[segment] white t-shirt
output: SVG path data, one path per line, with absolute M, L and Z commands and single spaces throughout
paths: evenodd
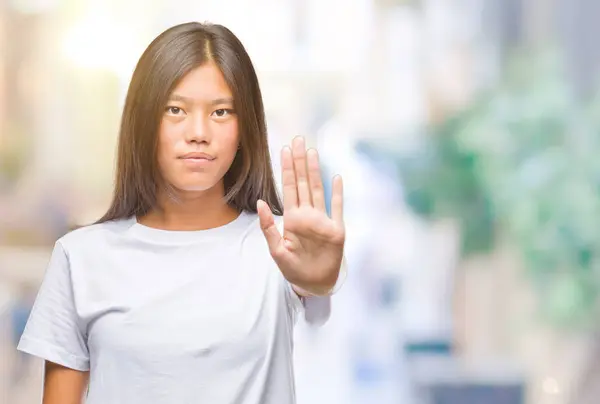
M 271 257 L 256 214 L 244 213 L 227 225 L 203 231 L 168 231 L 151 228 L 137 223 L 135 218 L 89 226 L 69 233 L 57 242 L 33 309 L 18 349 L 25 352 L 73 369 L 90 372 L 90 383 L 86 404 L 177 404 L 200 403 L 223 404 L 291 404 L 295 402 L 292 345 L 294 321 L 303 310 L 313 310 L 306 316 L 326 318 L 329 314 L 329 298 L 310 298 L 303 302 L 293 291 Z

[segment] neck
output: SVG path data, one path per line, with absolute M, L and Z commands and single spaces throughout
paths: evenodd
M 168 230 L 190 231 L 199 230 L 204 230 L 222 226 L 234 220 L 240 214 L 237 210 L 226 203 L 223 197 L 224 193 L 222 189 L 214 189 L 198 192 L 175 191 L 175 197 L 168 195 L 164 192 L 159 195 L 159 207 L 138 219 L 139 223 L 150 227 Z

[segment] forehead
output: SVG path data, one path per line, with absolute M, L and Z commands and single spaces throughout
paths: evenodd
M 212 62 L 208 62 L 194 69 L 184 76 L 175 88 L 173 92 L 184 97 L 200 101 L 203 100 L 209 100 L 217 98 L 228 98 L 232 97 L 232 92 L 227 84 L 223 75 L 218 67 Z

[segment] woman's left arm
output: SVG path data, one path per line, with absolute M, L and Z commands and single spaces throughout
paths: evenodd
M 332 293 L 337 283 L 345 277 L 345 273 L 340 277 L 340 270 L 345 271 L 343 267 L 344 256 L 345 228 L 343 218 L 343 186 L 341 176 L 336 176 L 333 180 L 333 188 L 331 200 L 331 218 L 327 213 L 317 150 L 305 150 L 304 138 L 298 137 L 293 140 L 292 149 L 284 147 L 281 154 L 284 209 L 284 228 L 282 233 L 278 230 L 272 212 L 264 201 L 259 200 L 257 206 L 261 227 L 267 241 L 271 255 L 287 280 L 293 285 L 296 292 L 303 296 L 326 296 Z

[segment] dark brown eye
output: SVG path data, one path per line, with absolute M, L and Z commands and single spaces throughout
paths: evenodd
M 182 109 L 178 107 L 167 107 L 167 112 L 171 114 L 176 115 L 180 114 L 182 111 Z

